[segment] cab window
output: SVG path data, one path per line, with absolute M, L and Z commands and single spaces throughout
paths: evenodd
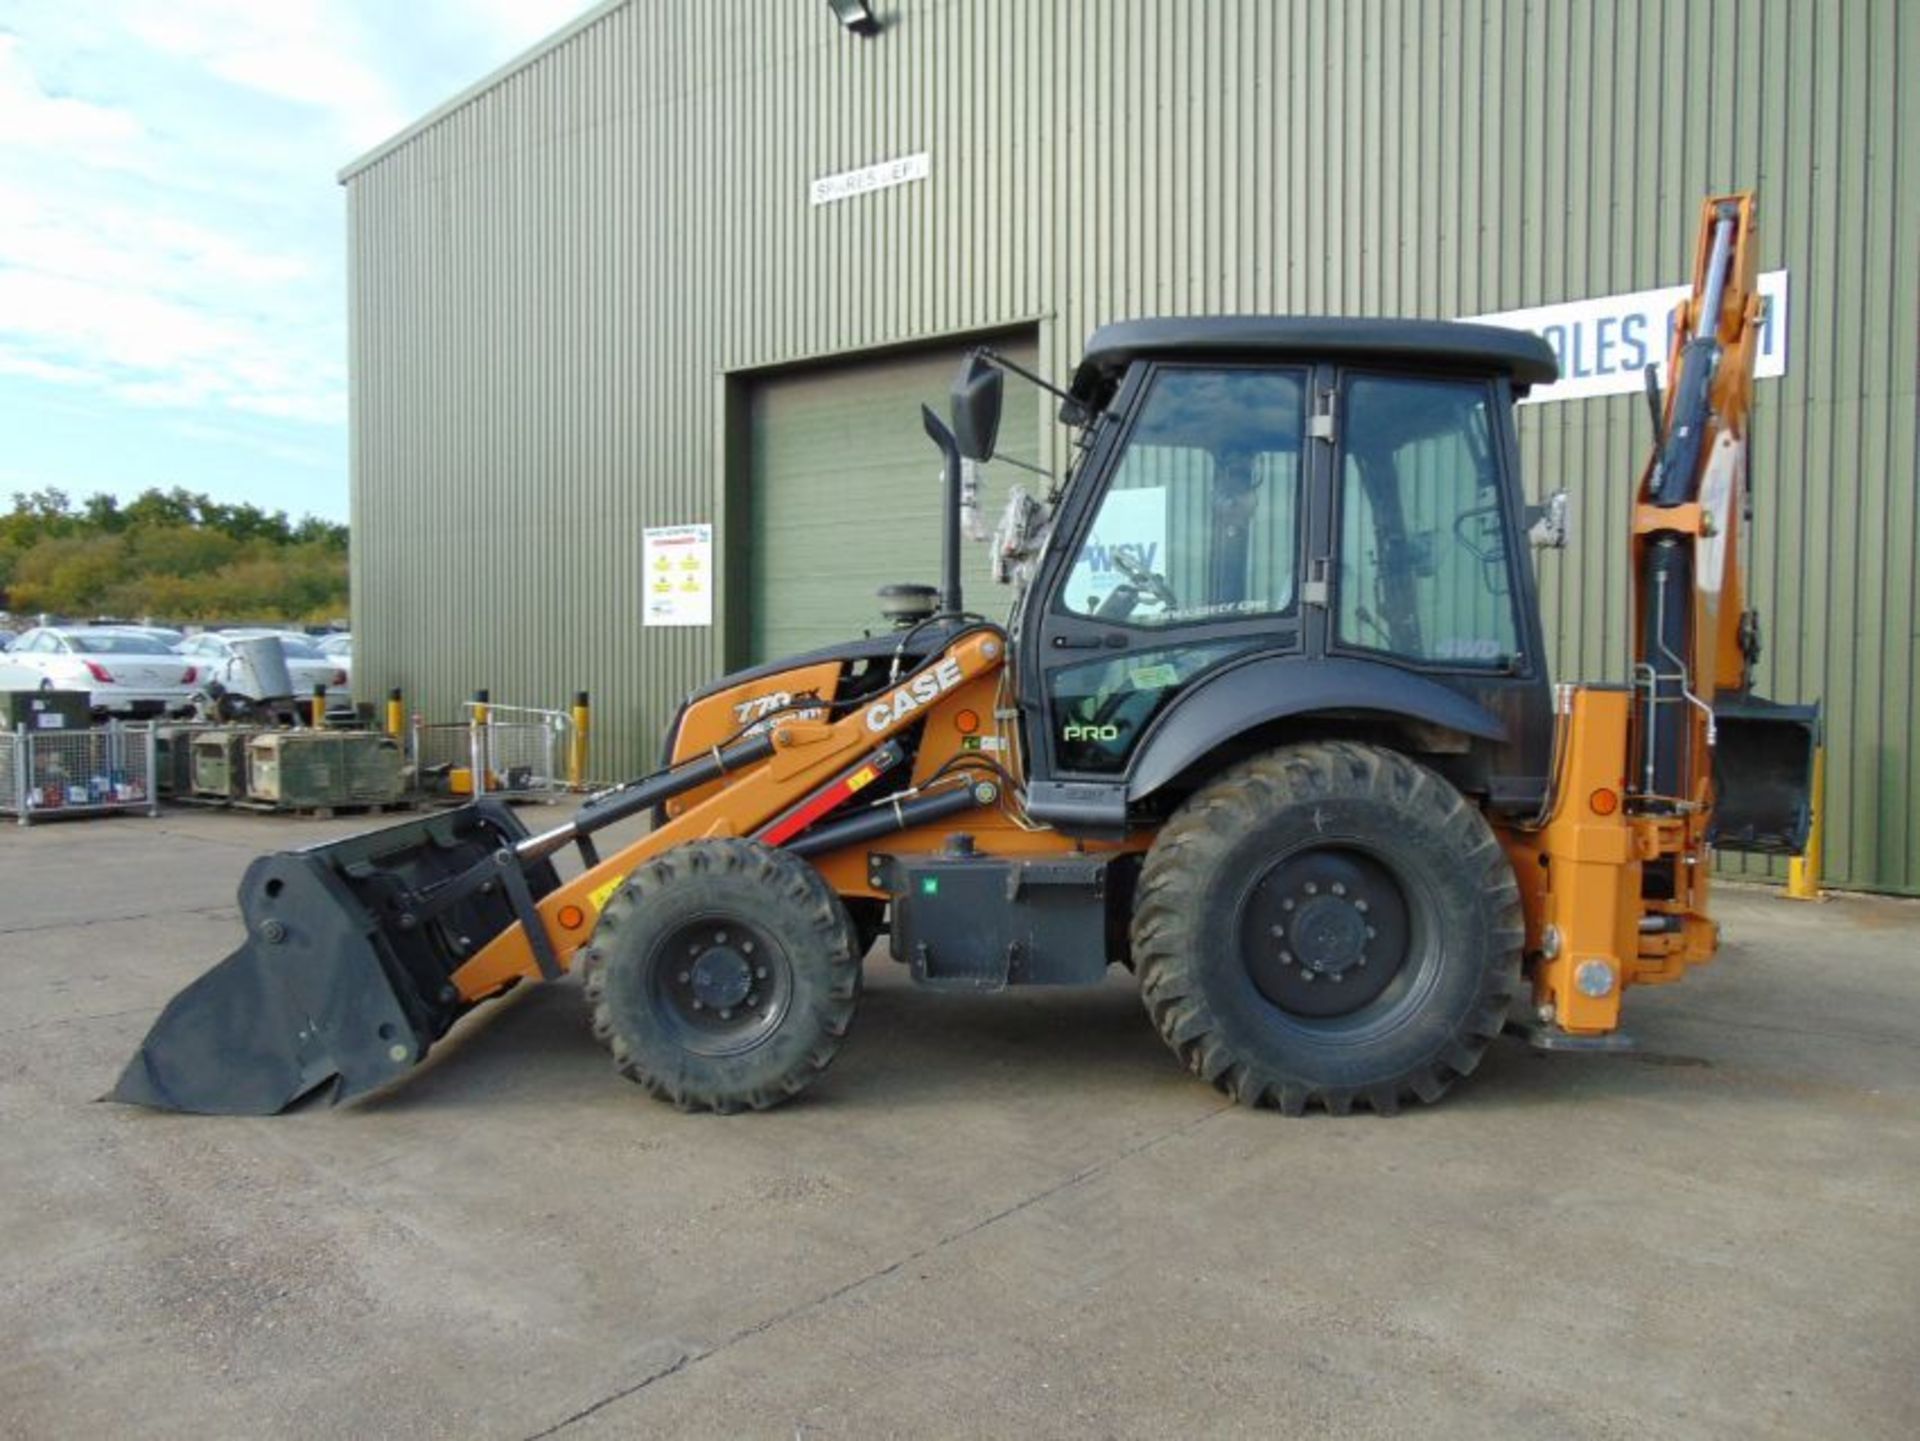
M 1284 613 L 1296 605 L 1301 448 L 1307 388 L 1305 371 L 1290 369 L 1163 367 L 1157 373 L 1056 603 L 1060 611 L 1133 627 L 1162 628 Z
M 1342 402 L 1337 637 L 1342 644 L 1448 668 L 1509 669 L 1519 661 L 1506 512 L 1495 440 L 1493 394 L 1486 383 L 1406 377 L 1362 376 L 1348 381 Z

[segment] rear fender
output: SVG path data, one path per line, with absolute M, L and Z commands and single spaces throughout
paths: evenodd
M 1311 713 L 1332 713 L 1405 726 L 1408 720 L 1497 744 L 1509 739 L 1504 722 L 1477 702 L 1433 680 L 1393 666 L 1353 659 L 1268 658 L 1255 660 L 1218 672 L 1183 695 L 1150 726 L 1129 774 L 1127 796 L 1129 804 L 1150 798 L 1217 749 L 1265 724 Z

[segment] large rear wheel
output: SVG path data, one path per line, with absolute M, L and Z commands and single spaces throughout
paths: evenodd
M 1512 867 L 1482 814 L 1436 773 L 1395 752 L 1356 743 L 1326 742 L 1283 748 L 1235 766 L 1195 794 L 1161 831 L 1143 867 L 1134 908 L 1132 944 L 1147 1007 L 1162 1035 L 1190 1069 L 1247 1105 L 1269 1104 L 1295 1115 L 1316 1104 L 1343 1114 L 1358 1101 L 1390 1114 L 1405 1100 L 1437 1101 L 1457 1077 L 1470 1073 L 1501 1028 L 1519 979 L 1523 923 Z
M 610 1047 L 619 1072 L 682 1109 L 725 1112 L 772 1107 L 807 1088 L 831 1062 L 851 1023 L 859 991 L 861 957 L 853 924 L 837 895 L 806 861 L 749 840 L 722 839 L 688 842 L 638 867 L 605 906 L 586 954 L 585 982 L 595 1033 Z

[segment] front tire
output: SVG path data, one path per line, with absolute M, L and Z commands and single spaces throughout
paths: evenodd
M 1358 1101 L 1389 1115 L 1406 1100 L 1434 1101 L 1475 1066 L 1502 1026 L 1519 979 L 1524 926 L 1512 868 L 1482 813 L 1433 771 L 1393 751 L 1348 741 L 1288 746 L 1232 767 L 1194 795 L 1159 833 L 1143 867 L 1134 908 L 1132 942 L 1147 1008 L 1166 1042 L 1190 1069 L 1246 1105 L 1273 1105 L 1294 1116 L 1313 1104 L 1343 1115 Z
M 801 1092 L 827 1068 L 850 1026 L 860 989 L 861 960 L 854 926 L 838 896 L 806 861 L 747 839 L 707 839 L 681 845 L 636 868 L 603 909 L 585 957 L 585 982 L 595 1033 L 610 1049 L 620 1073 L 683 1110 L 767 1109 Z

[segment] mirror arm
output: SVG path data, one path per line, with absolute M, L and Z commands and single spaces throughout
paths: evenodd
M 974 353 L 1013 373 L 1022 377 L 1043 390 L 1059 398 L 1063 403 L 1061 418 L 1065 423 L 1079 425 L 1085 422 L 1085 408 L 1078 398 L 992 348 L 983 346 L 976 349 Z

